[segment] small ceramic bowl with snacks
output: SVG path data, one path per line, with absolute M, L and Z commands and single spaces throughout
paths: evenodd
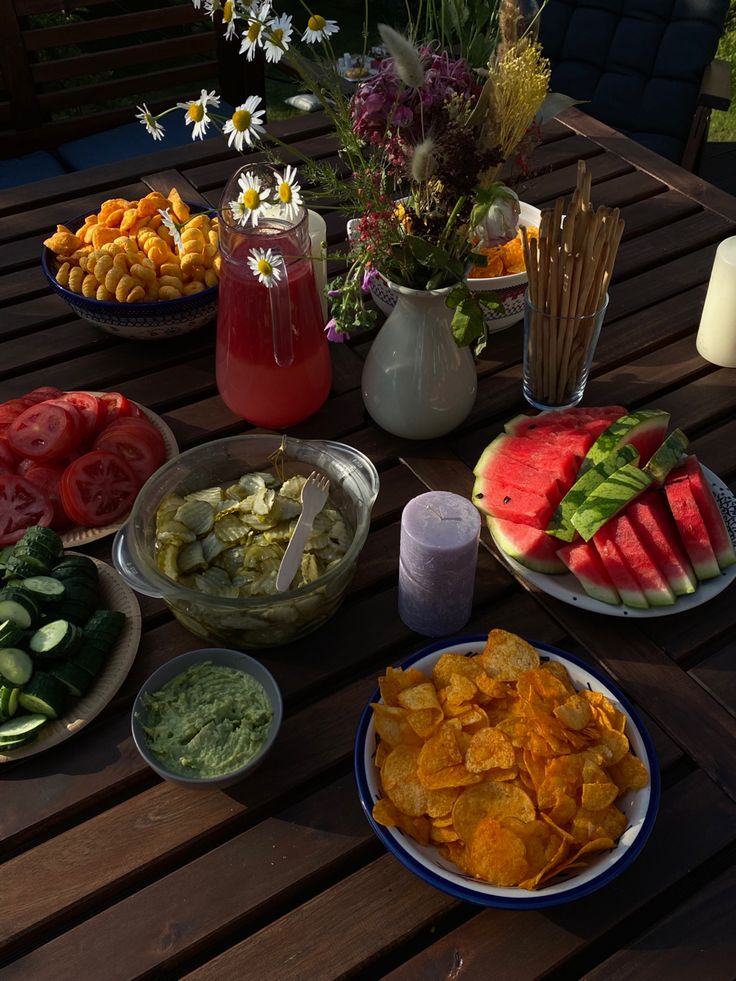
M 50 286 L 70 307 L 76 315 L 109 334 L 134 340 L 161 339 L 183 335 L 213 321 L 217 311 L 218 285 L 209 285 L 195 281 L 178 283 L 183 289 L 177 288 L 174 276 L 170 285 L 171 298 L 123 300 L 114 298 L 100 299 L 91 294 L 91 289 L 83 288 L 81 270 L 77 270 L 75 282 L 69 279 L 70 267 L 62 272 L 64 265 L 63 257 L 44 244 L 41 257 L 41 268 Z M 69 220 L 63 227 L 76 230 L 83 228 L 86 218 L 79 216 Z M 196 206 L 191 205 L 192 212 L 196 211 Z M 48 241 L 55 241 L 53 235 Z M 104 284 L 97 282 L 97 288 Z
M 261 764 L 273 746 L 281 726 L 283 710 L 281 694 L 273 677 L 263 665 L 242 652 L 220 648 L 211 648 L 191 651 L 170 660 L 154 672 L 142 686 L 134 702 L 131 720 L 133 739 L 142 757 L 162 778 L 185 787 L 204 789 L 221 789 L 241 781 Z
M 321 626 L 336 612 L 346 593 L 369 530 L 371 510 L 379 490 L 378 475 L 371 461 L 352 447 L 332 441 L 308 441 L 268 434 L 247 434 L 218 440 L 185 452 L 162 467 L 141 489 L 132 511 L 112 545 L 115 568 L 135 591 L 162 599 L 189 631 L 214 643 L 245 649 L 274 647 L 297 640 Z M 328 501 L 316 518 L 296 575 L 285 592 L 277 592 L 275 583 L 280 563 L 301 511 L 301 490 L 312 471 L 330 480 Z

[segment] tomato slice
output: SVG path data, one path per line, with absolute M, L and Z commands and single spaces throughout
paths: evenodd
M 98 398 L 104 411 L 101 413 L 100 428 L 103 428 L 118 418 L 127 417 L 132 414 L 132 404 L 126 396 L 117 392 L 102 393 Z
M 8 430 L 8 439 L 11 447 L 18 455 L 44 461 L 63 458 L 74 447 L 76 439 L 74 409 L 67 403 L 43 402 L 27 409 L 12 422 Z
M 60 482 L 63 471 L 62 467 L 42 463 L 35 462 L 25 471 L 25 479 L 36 486 L 43 490 L 53 507 L 53 514 L 51 525 L 54 529 L 59 530 L 68 527 L 71 523 L 63 508 L 60 495 Z
M 77 411 L 81 420 L 81 430 L 80 437 L 82 442 L 86 441 L 98 430 L 101 418 L 105 414 L 105 410 L 96 396 L 90 393 L 81 391 L 65 392 L 58 400 L 70 403 Z
M 127 437 L 134 437 L 145 441 L 151 448 L 159 465 L 163 462 L 166 456 L 166 446 L 162 435 L 158 429 L 145 418 L 128 417 L 117 420 L 104 429 L 97 438 L 98 440 L 111 434 L 123 434 Z
M 5 422 L 10 423 L 29 407 L 19 399 L 13 399 L 0 405 L 0 422 Z
M 108 427 L 97 437 L 93 448 L 114 453 L 121 457 L 128 463 L 138 479 L 140 487 L 157 470 L 162 460 L 157 447 L 148 439 L 148 435 L 137 431 L 132 427 L 123 427 L 122 422 Z
M 37 525 L 49 526 L 53 516 L 53 505 L 40 489 L 24 478 L 16 475 L 0 475 L 0 546 L 15 544 L 23 535 L 27 528 Z
M 68 517 L 77 524 L 94 527 L 113 523 L 128 513 L 135 499 L 139 488 L 138 478 L 125 460 L 107 451 L 94 450 L 81 456 L 67 467 L 61 477 L 60 490 L 62 504 Z
M 0 464 L 4 466 L 10 472 L 15 472 L 18 461 L 16 456 L 10 447 L 8 443 L 4 438 L 0 438 Z
M 49 386 L 43 386 L 33 390 L 23 398 L 29 400 L 29 404 L 36 404 L 51 399 L 60 398 L 63 394 L 61 390 L 55 387 Z

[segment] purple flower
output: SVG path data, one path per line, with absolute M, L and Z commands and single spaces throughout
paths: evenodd
M 335 319 L 331 318 L 327 323 L 324 328 L 328 341 L 335 343 L 344 343 L 346 339 L 346 335 L 342 332 L 338 331 Z
M 361 284 L 361 288 L 364 293 L 369 293 L 371 284 L 373 280 L 378 274 L 378 272 L 376 268 L 372 266 L 367 266 L 364 270 L 363 276 Z

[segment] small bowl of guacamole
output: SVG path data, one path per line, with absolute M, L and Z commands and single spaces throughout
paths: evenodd
M 223 788 L 239 782 L 262 762 L 274 743 L 282 721 L 282 700 L 277 684 L 268 670 L 256 660 L 241 652 L 221 647 L 188 652 L 164 664 L 148 678 L 135 699 L 132 715 L 132 734 L 137 748 L 147 763 L 163 778 L 183 786 L 209 788 Z

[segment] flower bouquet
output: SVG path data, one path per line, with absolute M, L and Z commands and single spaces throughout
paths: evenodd
M 471 267 L 487 260 L 481 252 L 515 237 L 520 206 L 515 192 L 498 179 L 504 162 L 521 157 L 534 139 L 551 72 L 535 36 L 536 13 L 526 14 L 521 0 L 502 0 L 489 6 L 468 0 L 430 0 L 403 34 L 384 24 L 378 28 L 387 56 L 376 65 L 376 73 L 346 93 L 331 43 L 339 24 L 311 11 L 300 36 L 311 58 L 298 49 L 292 15 L 278 15 L 267 0 L 205 0 L 207 13 L 221 12 L 227 35 L 248 60 L 261 48 L 270 64 L 286 59 L 331 115 L 340 145 L 341 166 L 305 159 L 298 169 L 283 169 L 269 194 L 262 193 L 256 176 L 245 181 L 230 210 L 243 223 L 256 225 L 264 209 L 295 208 L 305 197 L 358 218 L 357 231 L 349 246 L 347 274 L 330 284 L 331 317 L 326 330 L 333 341 L 371 324 L 374 312 L 363 304 L 371 279 L 380 273 L 389 283 L 416 291 L 449 288 L 444 301 L 451 310 L 454 342 L 481 350 L 487 340 L 482 307 L 500 306 L 493 292 L 471 291 L 465 279 Z M 218 113 L 219 97 L 203 89 L 201 97 L 156 114 L 139 106 L 139 118 L 155 139 L 162 135 L 167 112 L 184 111 L 194 139 L 202 138 L 210 125 L 218 125 L 236 150 L 247 150 L 267 140 L 260 98 L 251 95 L 228 119 Z M 252 269 L 266 288 L 278 277 L 279 255 L 253 255 Z M 276 161 L 279 149 L 270 139 L 266 147 Z

